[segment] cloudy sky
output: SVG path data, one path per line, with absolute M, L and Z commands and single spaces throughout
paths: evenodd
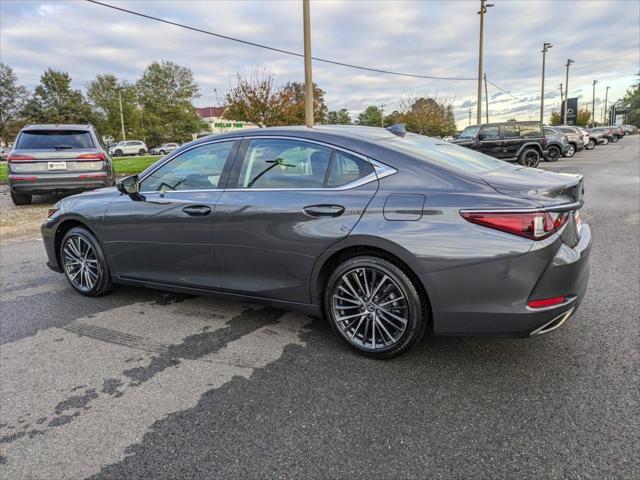
M 192 69 L 203 93 L 196 106 L 218 105 L 237 72 L 248 74 L 258 70 L 274 74 L 278 82 L 303 80 L 303 59 L 240 44 L 125 14 L 80 0 L 24 1 L 0 0 L 0 60 L 15 69 L 21 83 L 33 88 L 46 67 L 68 71 L 76 88 L 82 88 L 99 73 L 111 73 L 132 82 L 152 60 L 170 60 Z M 492 120 L 537 118 L 539 114 L 541 47 L 545 41 L 555 44 L 547 55 L 546 114 L 559 105 L 559 83 L 564 81 L 564 64 L 569 57 L 575 60 L 570 77 L 570 96 L 579 96 L 581 105 L 591 104 L 593 79 L 597 79 L 596 116 L 600 115 L 606 85 L 610 87 L 609 100 L 621 97 L 640 69 L 640 1 L 552 0 L 544 1 L 494 0 L 485 20 L 485 72 L 490 80 L 519 99 L 513 98 L 489 84 L 490 114 Z M 477 75 L 478 1 L 345 1 L 311 0 L 312 55 L 342 62 L 421 75 L 472 78 Z M 218 33 L 302 53 L 302 3 L 298 0 L 226 1 L 104 1 L 111 4 Z M 476 81 L 429 80 L 365 72 L 314 61 L 314 79 L 325 91 L 329 109 L 346 108 L 354 114 L 371 104 L 386 104 L 385 111 L 396 109 L 405 97 L 436 94 L 453 102 L 459 127 L 466 126 L 469 107 L 475 109 Z

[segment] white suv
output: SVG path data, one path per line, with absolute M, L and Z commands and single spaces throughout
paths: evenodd
M 109 148 L 109 154 L 116 157 L 128 155 L 139 155 L 141 156 L 146 154 L 148 150 L 146 145 L 144 142 L 136 140 L 130 140 L 128 141 L 122 141 L 117 144 L 113 147 Z

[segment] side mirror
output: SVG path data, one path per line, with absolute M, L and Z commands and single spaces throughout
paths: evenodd
M 117 190 L 124 194 L 135 198 L 139 198 L 139 186 L 138 175 L 132 175 L 120 180 L 117 184 Z
M 485 140 L 485 136 L 487 136 L 483 133 L 480 133 L 477 138 L 477 141 L 481 141 Z

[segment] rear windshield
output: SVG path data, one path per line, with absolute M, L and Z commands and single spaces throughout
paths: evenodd
M 414 134 L 408 134 L 404 137 L 389 138 L 382 141 L 398 149 L 403 150 L 419 158 L 431 163 L 441 164 L 445 167 L 469 173 L 480 174 L 489 172 L 498 169 L 511 167 L 508 163 L 466 148 L 449 143 Z
M 90 132 L 81 130 L 32 130 L 28 131 L 23 131 L 20 135 L 15 149 L 36 150 L 49 150 L 82 149 L 95 148 L 90 134 Z

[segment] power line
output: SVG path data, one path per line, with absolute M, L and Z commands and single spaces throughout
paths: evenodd
M 300 53 L 275 47 L 217 33 L 175 22 L 139 12 L 108 4 L 95 0 L 86 0 L 87 2 L 136 16 L 178 27 L 204 34 L 247 45 L 297 57 L 305 57 Z M 426 79 L 457 81 L 476 81 L 476 78 L 453 77 L 445 77 L 415 74 L 394 71 L 357 65 L 316 57 L 311 57 L 315 61 L 361 70 L 398 76 Z
M 491 84 L 497 89 L 505 94 L 506 94 L 519 101 L 519 102 L 531 105 L 531 102 L 528 101 L 520 98 L 514 95 L 508 91 L 502 88 L 487 78 L 487 82 Z

